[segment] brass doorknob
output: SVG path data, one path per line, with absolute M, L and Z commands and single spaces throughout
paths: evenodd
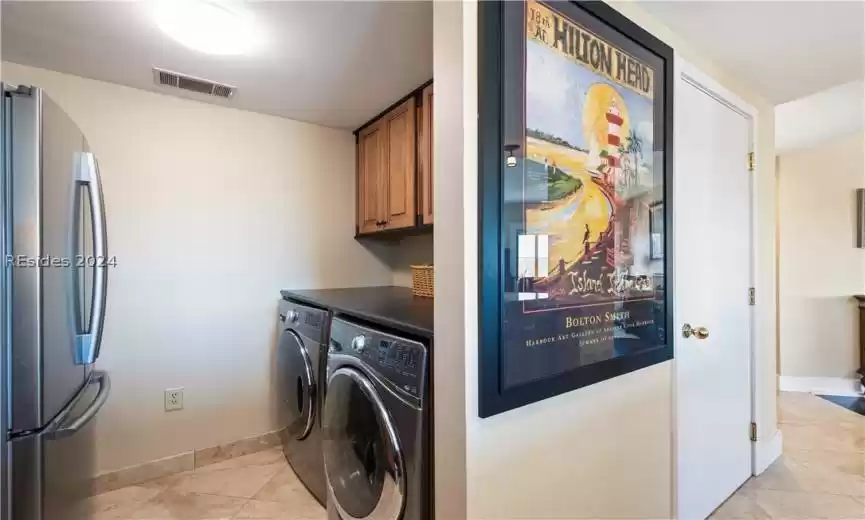
M 684 323 L 682 330 L 682 334 L 684 338 L 688 338 L 693 335 L 698 339 L 706 339 L 709 335 L 709 330 L 705 327 L 692 327 L 689 323 Z

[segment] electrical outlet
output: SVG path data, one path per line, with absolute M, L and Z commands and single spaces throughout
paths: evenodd
M 182 386 L 177 388 L 169 388 L 164 390 L 164 407 L 165 411 L 174 411 L 183 409 L 183 390 Z

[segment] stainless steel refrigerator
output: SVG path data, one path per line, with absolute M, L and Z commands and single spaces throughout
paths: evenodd
M 109 396 L 109 375 L 94 368 L 102 339 L 108 272 L 113 261 L 108 258 L 105 213 L 97 162 L 78 126 L 39 88 L 2 85 L 0 166 L 0 245 L 3 264 L 0 279 L 0 338 L 2 342 L 2 430 L 4 437 L 0 483 L 1 520 L 63 520 L 89 518 L 86 505 L 94 472 L 93 420 Z

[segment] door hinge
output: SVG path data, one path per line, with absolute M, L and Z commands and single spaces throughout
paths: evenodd
M 747 160 L 748 167 L 748 171 L 754 171 L 755 163 L 755 156 L 754 152 L 749 152 L 748 155 L 748 162 Z
M 748 301 L 750 306 L 754 306 L 756 303 L 755 287 L 750 287 L 748 290 Z
M 750 439 L 753 443 L 757 441 L 757 427 L 756 423 L 752 422 L 750 424 Z

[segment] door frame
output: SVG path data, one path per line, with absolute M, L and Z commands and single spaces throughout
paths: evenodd
M 713 99 L 747 119 L 749 128 L 749 152 L 753 154 L 753 165 L 749 177 L 749 241 L 750 245 L 749 264 L 749 287 L 758 287 L 757 256 L 758 188 L 759 162 L 757 140 L 758 110 L 724 87 L 714 79 L 676 53 L 674 60 L 674 99 L 680 98 L 685 83 L 699 90 Z M 678 455 L 679 451 L 678 418 L 678 356 L 673 358 L 672 373 L 672 474 L 673 478 L 672 495 L 673 517 L 678 519 L 679 497 Z M 759 302 L 749 306 L 749 351 L 750 411 L 751 423 L 759 425 L 758 379 L 756 354 L 757 350 L 756 321 Z M 675 143 L 684 127 L 677 119 L 685 116 L 682 103 L 674 102 L 674 149 L 680 149 Z M 761 459 L 758 442 L 751 441 L 751 475 L 755 476 L 766 468 L 759 467 Z M 673 218 L 674 251 L 687 241 L 678 239 L 678 219 Z M 677 329 L 680 320 L 676 318 L 673 334 L 674 353 L 678 350 L 681 339 Z M 674 316 L 681 316 L 675 291 L 685 290 L 682 284 L 674 284 Z M 674 175 L 673 182 L 674 201 L 679 196 Z M 676 167 L 675 171 L 681 175 L 682 169 Z

